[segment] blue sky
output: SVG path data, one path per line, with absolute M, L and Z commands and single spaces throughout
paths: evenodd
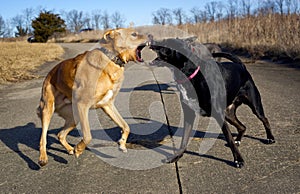
M 13 17 L 17 15 L 22 13 L 25 8 L 35 8 L 42 7 L 48 10 L 55 10 L 56 14 L 60 12 L 60 10 L 69 11 L 75 9 L 79 11 L 90 12 L 93 10 L 105 10 L 109 13 L 114 13 L 112 12 L 118 11 L 125 16 L 127 26 L 130 22 L 134 22 L 135 26 L 142 25 L 148 25 L 152 24 L 152 13 L 160 8 L 167 8 L 172 9 L 177 8 L 181 8 L 188 13 L 190 9 L 196 6 L 202 8 L 206 3 L 212 1 L 210 0 L 146 0 L 126 0 L 128 1 L 120 0 L 55 0 L 5 0 L 1 2 L 0 10 L 0 14 L 5 20 Z

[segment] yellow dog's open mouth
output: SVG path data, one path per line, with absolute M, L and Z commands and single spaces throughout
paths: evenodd
M 137 61 L 142 62 L 144 61 L 142 58 L 141 50 L 142 52 L 142 49 L 147 45 L 144 43 L 140 45 L 139 45 L 136 50 L 136 57 Z
M 141 51 L 142 51 L 144 47 L 149 46 L 150 46 L 153 41 L 153 35 L 149 34 L 148 37 L 148 41 L 146 41 L 146 42 L 139 45 L 136 50 L 136 57 L 137 61 L 141 62 L 145 61 L 142 59 L 142 55 Z

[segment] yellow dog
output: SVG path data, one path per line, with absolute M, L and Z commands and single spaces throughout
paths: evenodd
M 48 163 L 48 159 L 46 151 L 46 138 L 51 118 L 54 112 L 58 113 L 65 120 L 65 124 L 62 130 L 57 135 L 60 142 L 66 149 L 69 154 L 73 154 L 77 157 L 83 152 L 92 139 L 90 129 L 88 118 L 88 112 L 90 108 L 102 108 L 107 115 L 122 129 L 122 136 L 119 142 L 119 148 L 126 153 L 126 143 L 130 130 L 129 126 L 119 114 L 114 104 L 114 100 L 119 91 L 124 77 L 124 64 L 130 61 L 141 61 L 141 55 L 140 51 L 147 39 L 145 35 L 140 35 L 132 29 L 117 29 L 106 32 L 101 40 L 101 46 L 116 57 L 110 58 L 99 49 L 95 49 L 91 51 L 87 51 L 73 58 L 65 60 L 54 67 L 48 74 L 43 82 L 41 98 L 37 113 L 41 119 L 42 125 L 42 132 L 40 142 L 40 152 L 39 163 L 42 167 Z M 70 146 L 66 140 L 66 135 L 80 122 L 82 130 L 83 138 L 74 148 Z

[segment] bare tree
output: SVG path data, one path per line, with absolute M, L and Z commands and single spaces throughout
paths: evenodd
M 204 22 L 205 24 L 208 20 L 208 15 L 206 11 L 201 11 L 200 14 L 200 21 Z
M 177 25 L 182 25 L 183 23 L 183 19 L 186 17 L 184 12 L 182 8 L 177 8 L 173 10 L 174 17 L 177 23 Z
M 83 27 L 85 23 L 85 19 L 82 11 L 78 11 L 74 9 L 75 10 L 72 10 L 68 12 L 66 12 L 66 22 L 70 30 L 74 32 L 79 32 Z
M 242 0 L 242 14 L 245 16 L 249 17 L 251 14 L 251 0 Z
M 5 23 L 5 32 L 3 36 L 4 37 L 12 37 L 13 35 L 13 27 L 11 25 L 12 22 L 11 19 L 7 19 Z
M 215 20 L 215 16 L 218 3 L 215 1 L 214 1 L 207 3 L 205 6 L 205 8 L 209 18 L 210 18 L 210 21 L 214 21 Z
M 5 33 L 5 22 L 0 14 L 0 37 L 3 37 Z
M 228 0 L 228 4 L 227 13 L 229 18 L 233 18 L 238 15 L 238 0 Z
M 109 14 L 105 11 L 102 16 L 101 18 L 101 22 L 104 30 L 108 29 L 109 27 L 110 29 L 110 25 Z
M 275 11 L 276 5 L 274 1 L 272 0 L 266 0 L 265 2 L 264 0 L 263 7 L 267 13 L 274 13 Z
M 32 29 L 31 25 L 32 21 L 34 18 L 35 10 L 32 8 L 27 8 L 23 10 L 24 20 L 25 24 L 25 28 L 28 29 L 28 33 L 30 34 L 32 33 Z
M 121 14 L 117 11 L 113 13 L 111 17 L 111 21 L 115 28 L 119 28 L 122 27 L 125 21 L 125 19 L 122 15 L 121 17 Z
M 23 36 L 27 35 L 28 33 L 28 28 L 24 26 L 26 26 L 26 24 L 25 19 L 23 15 L 18 14 L 17 16 L 16 14 L 16 16 L 12 18 L 12 24 L 15 28 L 16 30 L 15 35 L 16 37 Z
M 291 8 L 292 0 L 285 0 L 285 4 L 287 11 L 288 16 L 291 12 Z
M 284 0 L 275 0 L 275 5 L 276 3 L 277 8 L 282 16 L 284 13 L 283 7 L 284 3 Z
M 91 16 L 93 27 L 94 28 L 97 30 L 100 29 L 101 17 L 102 17 L 101 12 L 101 10 L 96 10 L 92 11 L 92 16 Z
M 84 24 L 84 28 L 91 29 L 92 29 L 91 18 L 89 14 L 90 13 L 85 13 L 84 20 L 83 18 Z
M 217 2 L 216 11 L 216 17 L 219 21 L 223 16 L 224 10 L 224 6 L 222 2 L 220 1 Z
M 297 14 L 299 11 L 299 5 L 300 1 L 298 0 L 292 0 L 291 6 L 292 12 Z
M 19 14 L 17 15 L 16 16 L 12 18 L 12 24 L 15 26 L 23 27 L 25 25 L 25 21 L 23 16 Z
M 172 18 L 171 11 L 169 9 L 165 8 L 161 8 L 152 14 L 153 16 L 153 23 L 155 24 L 159 24 L 164 25 L 173 23 L 172 22 Z
M 200 16 L 201 10 L 197 7 L 193 7 L 190 11 L 192 14 L 192 16 L 194 23 L 199 23 L 200 21 Z

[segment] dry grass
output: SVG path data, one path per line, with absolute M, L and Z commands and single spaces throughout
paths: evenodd
M 48 42 L 53 43 L 79 43 L 94 42 L 98 42 L 103 35 L 104 31 L 102 30 L 96 30 L 92 31 L 84 32 L 79 33 L 57 34 L 52 37 L 48 40 Z M 187 31 L 183 31 L 173 26 L 168 26 L 154 25 L 152 26 L 146 26 L 136 27 L 136 28 L 138 32 L 143 34 L 147 34 L 151 33 L 154 37 L 165 38 L 184 37 L 188 37 L 189 35 Z
M 8 81 L 11 82 L 15 82 L 21 80 L 31 79 L 37 77 L 32 73 L 36 68 L 47 61 L 57 60 L 63 53 L 63 48 L 56 44 L 46 43 L 37 43 L 31 44 L 24 41 L 21 42 L 0 42 L 0 46 L 1 50 L 0 55 L 0 83 L 4 83 Z
M 96 30 L 92 31 L 88 31 L 74 34 L 75 33 L 57 34 L 55 35 L 48 40 L 48 43 L 52 43 L 56 42 L 63 43 L 77 43 L 82 42 L 80 43 L 93 42 L 97 42 L 102 36 L 103 35 L 103 31 L 101 30 Z
M 246 17 L 242 18 L 226 19 L 214 22 L 193 24 L 187 24 L 179 26 L 176 31 L 176 26 L 160 26 L 160 25 L 137 27 L 138 31 L 142 33 L 151 33 L 155 38 L 184 37 L 192 35 L 197 36 L 199 41 L 204 43 L 211 42 L 220 44 L 234 51 L 238 51 L 239 54 L 246 54 L 255 59 L 265 57 L 275 60 L 286 58 L 296 60 L 300 60 L 300 15 L 298 14 L 285 15 L 275 14 L 268 14 L 266 15 L 259 15 Z M 83 32 L 78 34 L 67 34 L 54 36 L 49 42 L 97 42 L 104 32 L 100 30 L 98 31 Z
M 277 56 L 284 55 L 293 59 L 300 59 L 300 16 L 295 14 L 293 15 L 288 15 L 270 14 L 268 15 L 252 16 L 245 18 L 236 18 L 233 20 L 224 20 L 217 22 L 203 23 L 195 25 L 189 25 L 181 26 L 180 28 L 188 30 L 188 32 L 197 36 L 201 42 L 212 42 L 229 45 L 234 48 L 239 49 L 243 49 L 250 53 L 253 57 L 260 57 L 268 55 L 273 56 Z

